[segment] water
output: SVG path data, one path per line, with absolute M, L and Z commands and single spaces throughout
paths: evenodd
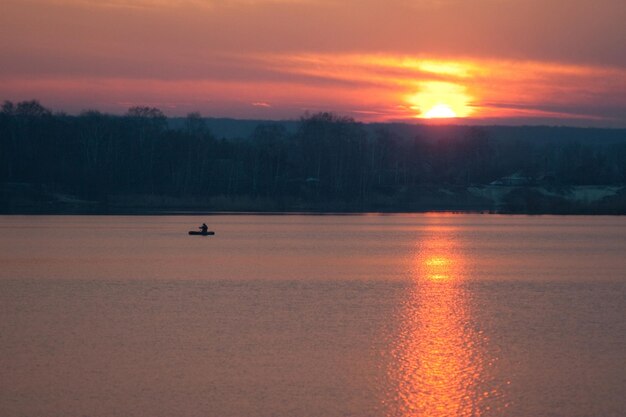
M 0 416 L 209 416 L 222 417 L 291 416 L 345 417 L 448 416 L 617 417 L 626 415 L 626 217 L 586 217 L 423 214 L 384 216 L 178 216 L 94 217 L 82 216 L 0 217 Z M 212 237 L 185 235 L 204 221 L 218 234 Z

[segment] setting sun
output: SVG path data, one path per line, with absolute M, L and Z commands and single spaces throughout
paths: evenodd
M 428 111 L 424 113 L 423 117 L 428 119 L 433 118 L 454 118 L 458 116 L 448 105 L 444 104 L 437 104 Z
M 438 81 L 428 81 L 419 83 L 418 88 L 418 92 L 406 98 L 412 110 L 416 112 L 416 117 L 426 119 L 467 117 L 473 113 L 473 109 L 471 105 L 473 98 L 468 95 L 466 86 L 455 83 Z

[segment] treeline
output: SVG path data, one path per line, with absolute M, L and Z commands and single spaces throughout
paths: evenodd
M 183 123 L 173 128 L 160 110 L 148 107 L 133 107 L 122 117 L 87 110 L 78 116 L 54 114 L 36 101 L 16 103 L 5 102 L 0 113 L 0 183 L 5 184 L 4 205 L 11 204 L 12 194 L 5 189 L 25 184 L 36 187 L 43 195 L 64 194 L 106 206 L 121 196 L 156 196 L 180 202 L 222 202 L 223 206 L 206 207 L 212 209 L 229 209 L 227 201 L 244 202 L 240 208 L 282 210 L 298 208 L 323 210 L 418 209 L 425 196 L 441 192 L 441 187 L 454 190 L 489 183 L 516 172 L 534 182 L 557 187 L 585 185 L 621 185 L 626 183 L 626 140 L 608 143 L 538 142 L 531 139 L 493 140 L 481 127 L 467 127 L 462 136 L 453 138 L 405 137 L 384 126 L 372 128 L 345 117 L 323 112 L 302 117 L 295 132 L 289 132 L 280 123 L 260 123 L 249 137 L 233 139 L 215 138 L 199 113 L 188 114 Z M 469 199 L 468 204 L 483 204 Z

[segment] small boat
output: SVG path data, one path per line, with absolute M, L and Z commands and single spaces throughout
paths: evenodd
M 193 235 L 208 236 L 213 235 L 216 233 L 213 231 L 205 231 L 207 232 L 199 231 L 189 231 L 188 233 L 189 235 Z

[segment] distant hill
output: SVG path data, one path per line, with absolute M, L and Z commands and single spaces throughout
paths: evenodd
M 527 140 L 546 143 L 550 142 L 554 143 L 565 140 L 586 143 L 592 142 L 596 143 L 600 142 L 607 144 L 626 141 L 626 129 L 592 128 L 542 126 L 470 126 L 402 124 L 404 123 L 390 124 L 382 123 L 378 124 L 370 124 L 369 127 L 386 128 L 402 137 L 414 137 L 418 136 L 424 139 L 458 139 L 466 137 L 472 131 L 481 131 L 489 138 L 493 140 Z
M 480 131 L 492 140 L 506 140 L 510 141 L 525 140 L 557 143 L 561 141 L 576 141 L 582 144 L 591 143 L 599 143 L 608 144 L 626 141 L 626 129 L 602 128 L 589 128 L 546 126 L 475 126 L 453 125 L 435 125 L 400 123 L 371 123 L 363 125 L 370 131 L 385 129 L 401 138 L 410 138 L 419 137 L 424 140 L 455 139 L 465 138 L 471 131 Z M 223 118 L 203 118 L 211 131 L 217 138 L 234 139 L 249 138 L 257 126 L 264 124 L 275 124 L 282 125 L 288 133 L 293 133 L 298 129 L 299 121 L 295 120 L 272 121 L 268 120 L 250 120 Z M 167 123 L 173 128 L 181 128 L 184 124 L 185 118 L 170 118 Z
M 204 118 L 206 125 L 215 136 L 220 139 L 237 139 L 248 138 L 254 131 L 257 126 L 267 124 L 278 124 L 284 126 L 288 133 L 292 133 L 296 131 L 298 127 L 298 121 L 281 121 L 259 120 L 250 120 L 223 118 Z M 171 128 L 176 129 L 182 128 L 185 122 L 185 118 L 168 118 L 168 124 Z

